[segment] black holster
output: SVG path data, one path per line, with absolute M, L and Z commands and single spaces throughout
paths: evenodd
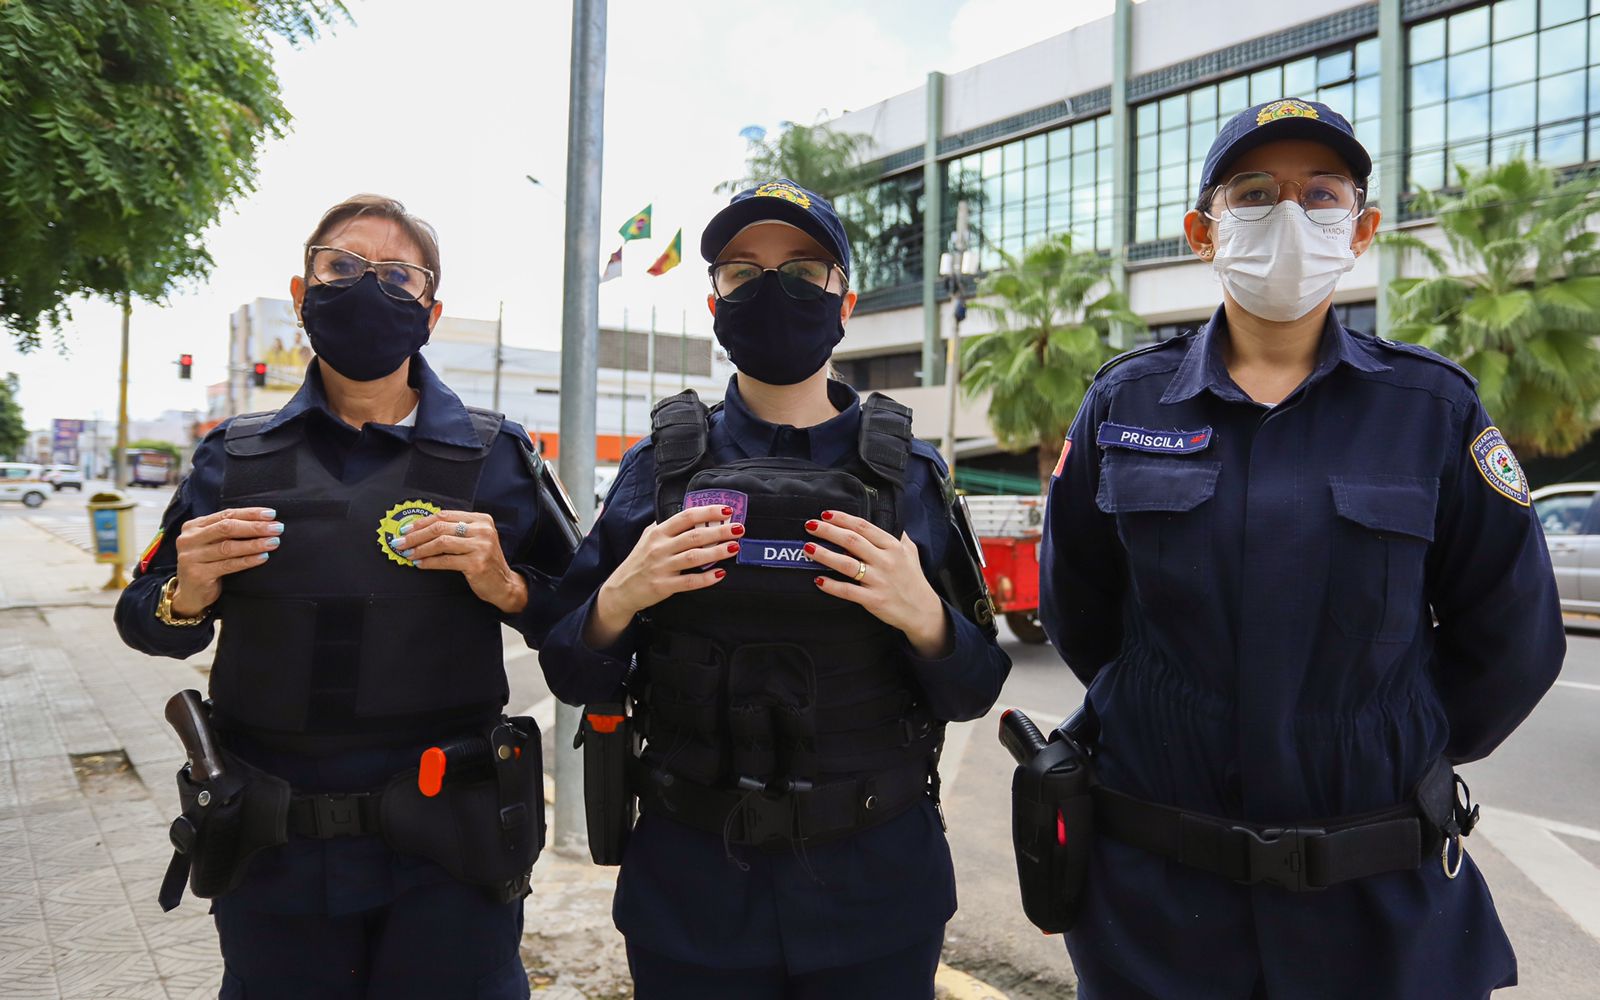
M 417 768 L 393 776 L 381 791 L 378 809 L 379 831 L 393 851 L 434 861 L 461 882 L 482 886 L 498 902 L 509 902 L 527 895 L 532 868 L 544 846 L 546 834 L 543 789 L 542 750 L 538 725 L 529 717 L 502 718 L 487 734 L 487 755 L 452 765 L 437 795 L 425 797 L 419 789 Z
M 1093 839 L 1094 821 L 1092 792 L 1095 781 L 1090 756 L 1074 738 L 1060 729 L 1052 733 L 1049 742 L 1014 772 L 1012 787 L 1012 835 L 1024 912 L 1032 923 L 1047 934 L 1065 933 L 1073 928 L 1080 908 Z
M 181 813 L 168 830 L 175 851 L 160 889 L 159 902 L 165 912 L 180 904 L 186 874 L 191 892 L 199 898 L 215 898 L 237 887 L 247 872 L 250 861 L 263 850 L 286 842 L 291 789 L 286 782 L 252 767 L 234 755 L 223 750 L 224 776 L 214 785 L 196 780 L 188 762 L 176 772 Z
M 629 770 L 636 752 L 632 719 L 624 702 L 587 704 L 575 742 L 584 751 L 584 799 L 588 841 L 592 859 L 597 865 L 620 866 L 637 814 L 637 800 L 629 784 Z

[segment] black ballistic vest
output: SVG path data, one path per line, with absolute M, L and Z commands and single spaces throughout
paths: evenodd
M 867 518 L 897 538 L 902 532 L 897 500 L 911 451 L 910 410 L 876 394 L 862 405 L 862 428 L 856 454 L 842 467 L 827 468 L 799 459 L 759 458 L 712 465 L 707 456 L 708 411 L 690 389 L 656 405 L 652 437 L 657 465 L 657 520 L 684 510 L 685 498 L 705 489 L 748 496 L 739 561 L 720 562 L 728 576 L 712 587 L 673 596 L 646 612 L 651 635 L 634 685 L 648 763 L 701 785 L 786 790 L 908 767 L 931 769 L 942 730 L 922 706 L 903 654 L 904 636 L 857 605 L 824 593 L 813 582 L 818 574 L 840 579 L 838 574 L 795 556 L 810 537 L 803 524 L 831 508 Z
M 404 739 L 438 733 L 441 726 L 494 716 L 507 700 L 499 610 L 475 596 L 459 571 L 423 571 L 385 556 L 379 524 L 402 501 L 424 500 L 442 509 L 473 510 L 481 470 L 503 419 L 497 414 L 468 408 L 482 447 L 462 448 L 418 439 L 360 482 L 342 483 L 320 463 L 306 437 L 304 418 L 262 433 L 271 413 L 241 416 L 228 426 L 221 505 L 274 507 L 285 526 L 282 544 L 264 564 L 223 578 L 220 638 L 210 681 L 211 698 L 224 723 L 291 750 L 316 746 L 314 736 Z

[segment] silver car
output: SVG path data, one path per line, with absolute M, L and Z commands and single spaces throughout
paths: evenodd
M 1532 504 L 1543 528 L 1556 579 L 1563 612 L 1600 614 L 1600 504 L 1595 504 L 1600 491 L 1600 482 L 1557 483 L 1534 490 L 1531 495 Z

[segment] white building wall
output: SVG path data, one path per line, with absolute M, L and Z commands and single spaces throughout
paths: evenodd
M 1146 0 L 1133 7 L 1133 37 L 1131 74 L 1135 76 L 1162 68 L 1254 38 L 1267 35 L 1353 7 L 1363 6 L 1369 0 L 1227 0 L 1226 9 L 1198 9 L 1193 0 Z M 1110 36 L 1105 43 L 1109 52 Z

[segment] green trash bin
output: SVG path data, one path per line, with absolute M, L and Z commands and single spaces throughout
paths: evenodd
M 86 504 L 91 522 L 92 553 L 96 562 L 113 564 L 113 574 L 104 589 L 121 589 L 127 585 L 125 569 L 133 560 L 135 540 L 134 509 L 137 501 L 119 491 L 112 490 L 93 494 Z

